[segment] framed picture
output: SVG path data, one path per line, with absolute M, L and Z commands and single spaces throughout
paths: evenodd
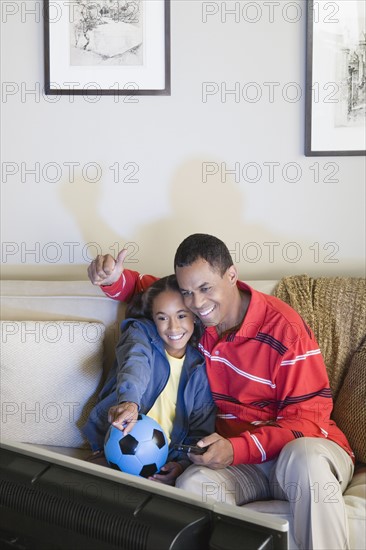
M 45 57 L 45 94 L 52 95 L 170 95 L 170 0 L 45 0 L 44 13 Z
M 307 18 L 306 106 L 305 141 L 305 156 L 337 156 L 366 155 L 366 30 L 365 19 L 366 3 L 362 0 L 352 0 L 328 2 L 309 0 Z

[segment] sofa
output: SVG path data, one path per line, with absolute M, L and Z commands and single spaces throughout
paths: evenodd
M 106 375 L 114 360 L 114 348 L 119 335 L 120 322 L 124 316 L 124 304 L 106 298 L 101 290 L 86 281 L 1 281 L 1 412 L 0 435 L 2 440 L 22 442 L 84 460 L 91 452 L 80 430 L 92 407 Z M 354 476 L 344 495 L 348 517 L 351 549 L 366 549 L 366 465 L 366 429 L 366 345 L 365 312 L 366 288 L 364 279 L 339 277 L 314 279 L 305 275 L 275 280 L 246 281 L 256 289 L 269 294 L 275 294 L 292 305 L 313 328 L 324 356 L 335 401 L 334 416 L 337 423 L 346 434 L 356 454 L 357 466 Z M 246 504 L 244 508 L 278 516 L 290 522 L 289 548 L 298 548 L 292 536 L 291 519 L 288 502 L 271 500 Z

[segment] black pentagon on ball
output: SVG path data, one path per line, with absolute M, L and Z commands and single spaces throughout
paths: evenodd
M 110 428 L 107 432 L 104 443 L 105 445 L 110 438 L 111 432 Z
M 165 440 L 164 435 L 160 430 L 154 429 L 153 431 L 153 435 L 152 439 L 155 443 L 159 449 L 163 448 L 165 444 Z
M 118 465 L 112 462 L 108 462 L 109 466 L 113 469 L 116 470 L 121 471 L 121 470 Z
M 130 434 L 128 434 L 119 441 L 119 444 L 122 454 L 129 455 L 134 455 L 139 444 L 139 442 Z
M 158 468 L 156 464 L 150 464 L 143 466 L 143 468 L 141 470 L 139 475 L 145 478 L 147 478 L 155 474 L 158 470 Z

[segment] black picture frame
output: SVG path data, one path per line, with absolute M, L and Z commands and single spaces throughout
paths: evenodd
M 365 2 L 356 0 L 349 0 L 345 2 L 322 2 L 314 0 L 307 0 L 306 54 L 305 156 L 366 156 L 366 142 L 365 113 L 364 108 L 366 93 L 365 38 L 360 36 L 359 42 L 352 41 L 350 36 L 357 37 L 357 28 L 365 28 Z
M 101 16 L 98 12 L 98 7 L 106 4 L 103 0 L 76 0 L 68 2 L 44 0 L 44 61 L 45 91 L 46 95 L 82 95 L 86 96 L 119 95 L 171 95 L 171 42 L 170 19 L 170 0 L 155 0 L 149 3 L 145 0 L 108 0 L 113 7 L 123 4 L 144 6 L 144 26 L 148 16 L 151 20 L 147 24 L 149 33 L 141 31 L 144 43 L 124 52 L 131 56 L 140 48 L 149 61 L 135 66 L 131 64 L 121 65 L 103 66 L 103 60 L 111 61 L 114 56 L 106 57 L 92 52 L 98 59 L 98 65 L 92 65 L 89 59 L 85 65 L 71 65 L 71 51 L 77 49 L 71 46 L 71 38 L 70 25 L 79 26 L 83 29 L 79 32 L 85 42 L 85 36 L 89 31 L 89 38 L 93 29 L 87 31 L 91 25 L 85 22 L 85 15 L 80 25 L 74 10 L 80 6 L 84 11 L 93 9 L 95 22 Z M 126 21 L 120 21 L 120 16 L 118 11 L 114 16 L 114 22 L 128 24 Z M 88 49 L 82 46 L 77 62 Z M 133 20 L 129 27 L 135 32 L 136 26 Z M 104 47 L 108 47 L 107 41 L 103 40 Z M 111 24 L 110 29 L 114 31 L 115 25 Z M 102 15 L 105 20 L 111 15 Z M 135 43 L 140 39 L 135 37 Z M 88 1 L 91 5 L 87 9 Z M 99 82 L 98 76 L 102 77 Z

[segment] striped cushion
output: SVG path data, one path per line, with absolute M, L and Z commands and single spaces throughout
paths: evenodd
M 366 463 L 366 341 L 353 356 L 347 374 L 340 391 L 333 412 L 333 417 L 339 427 L 346 435 L 358 461 Z

